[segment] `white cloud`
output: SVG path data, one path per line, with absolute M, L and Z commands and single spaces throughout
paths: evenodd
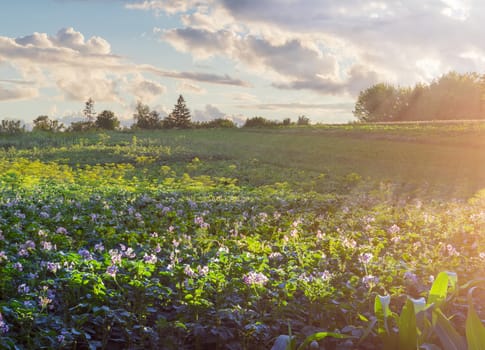
M 14 88 L 2 87 L 0 84 L 0 101 L 14 100 L 18 100 L 29 99 L 37 97 L 39 95 L 37 89 L 28 87 L 12 87 Z
M 226 114 L 218 109 L 217 107 L 209 104 L 207 105 L 206 105 L 204 110 L 194 110 L 193 116 L 193 120 L 196 121 L 209 121 L 214 119 L 218 119 L 225 118 Z
M 213 32 L 205 29 L 186 28 L 166 30 L 161 37 L 181 52 L 189 52 L 199 59 L 206 59 L 214 56 L 229 57 L 234 61 L 257 73 L 261 72 L 269 74 L 267 78 L 273 78 L 275 86 L 280 88 L 311 89 L 319 92 L 328 93 L 352 91 L 356 90 L 348 84 L 360 82 L 356 73 L 359 67 L 351 67 L 347 73 L 351 79 L 347 80 L 339 74 L 339 69 L 336 57 L 315 45 L 308 44 L 306 40 L 295 38 L 279 43 L 275 43 L 265 38 L 252 35 L 243 35 L 224 29 Z M 372 72 L 372 80 L 365 76 L 366 82 L 373 82 L 377 73 Z
M 0 64 L 6 64 L 19 74 L 22 79 L 32 81 L 32 88 L 57 88 L 63 99 L 83 101 L 90 97 L 98 101 L 116 101 L 122 103 L 126 93 L 133 93 L 136 97 L 150 100 L 166 92 L 165 87 L 152 80 L 140 81 L 129 76 L 138 76 L 143 73 L 160 77 L 167 78 L 196 81 L 202 81 L 207 83 L 240 86 L 248 86 L 246 82 L 229 76 L 202 72 L 181 72 L 164 70 L 155 66 L 130 62 L 124 58 L 111 53 L 111 45 L 104 39 L 96 36 L 86 39 L 83 34 L 71 28 L 60 29 L 56 35 L 52 36 L 45 33 L 37 33 L 17 38 L 0 36 Z M 2 98 L 18 99 L 34 95 L 33 90 L 3 89 Z
M 275 0 L 257 1 L 235 0 L 194 1 L 191 7 L 176 6 L 177 11 L 163 11 L 170 14 L 179 16 L 185 28 L 174 28 L 160 32 L 163 38 L 179 51 L 191 53 L 195 59 L 208 59 L 214 56 L 229 58 L 236 63 L 237 67 L 261 74 L 276 87 L 291 89 L 307 89 L 326 94 L 356 93 L 364 83 L 372 83 L 378 80 L 404 85 L 410 84 L 446 73 L 450 69 L 461 72 L 470 71 L 470 63 L 474 69 L 481 71 L 485 69 L 485 62 L 464 56 L 464 52 L 485 51 L 485 45 L 482 39 L 482 19 L 485 14 L 485 6 L 480 0 L 408 0 L 373 1 L 351 0 L 343 2 L 339 0 Z M 437 69 L 424 68 L 427 57 L 435 57 L 441 62 Z
M 181 94 L 189 92 L 192 93 L 199 94 L 203 94 L 207 93 L 207 91 L 198 85 L 187 81 L 182 81 L 178 83 L 177 84 L 176 91 Z
M 159 97 L 167 92 L 167 88 L 159 83 L 151 80 L 147 80 L 140 76 L 138 76 L 130 82 L 130 91 L 136 98 L 144 103 L 149 103 L 153 101 L 158 97 Z
M 201 4 L 201 1 L 193 0 L 146 0 L 141 2 L 133 3 L 126 4 L 125 7 L 129 9 L 140 10 L 147 10 L 154 11 L 157 15 L 161 13 L 174 14 L 188 11 L 194 6 Z

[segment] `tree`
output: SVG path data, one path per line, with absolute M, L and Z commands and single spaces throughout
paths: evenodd
M 157 129 L 161 128 L 161 120 L 158 112 L 154 111 L 150 111 L 149 105 L 145 105 L 138 100 L 136 108 L 136 113 L 134 114 L 134 118 L 135 122 L 134 126 L 141 129 Z
M 108 130 L 114 130 L 118 128 L 120 124 L 120 122 L 113 112 L 108 110 L 103 110 L 97 117 L 95 123 L 97 128 Z
M 285 118 L 282 123 L 284 126 L 288 126 L 292 125 L 291 119 L 289 118 Z
M 0 134 L 16 134 L 25 132 L 25 125 L 19 120 L 1 120 L 0 125 Z
M 378 83 L 365 90 L 360 92 L 353 114 L 361 121 L 365 122 L 382 121 L 391 121 L 396 119 L 401 112 L 402 108 L 406 105 L 405 94 L 391 85 L 382 83 Z
M 309 125 L 310 123 L 310 119 L 307 117 L 303 115 L 302 115 L 300 116 L 299 116 L 297 121 L 297 125 L 301 126 L 305 125 Z
M 165 118 L 164 123 L 164 127 L 171 128 L 189 128 L 191 125 L 191 117 L 190 112 L 185 103 L 185 100 L 181 94 L 178 99 L 177 103 L 174 107 L 173 111 Z
M 85 117 L 88 122 L 93 123 L 95 122 L 96 114 L 94 108 L 94 100 L 91 98 L 89 98 L 85 103 L 85 107 L 83 111 L 83 113 Z
M 385 84 L 377 84 L 361 92 L 355 107 L 354 115 L 362 121 L 402 121 L 468 119 L 485 119 L 485 76 L 474 73 L 468 73 L 462 74 L 452 71 L 435 80 L 430 84 L 417 84 L 412 88 L 395 87 Z
M 43 131 L 56 132 L 60 131 L 64 129 L 64 125 L 58 121 L 56 120 L 52 120 L 46 115 L 42 115 L 33 120 L 33 131 Z

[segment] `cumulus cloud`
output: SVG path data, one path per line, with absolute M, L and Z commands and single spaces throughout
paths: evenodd
M 144 103 L 148 103 L 154 100 L 161 95 L 165 94 L 167 90 L 165 86 L 155 81 L 147 80 L 142 77 L 138 76 L 130 85 L 131 85 L 130 91 L 136 98 Z
M 305 40 L 293 38 L 281 43 L 276 43 L 261 37 L 257 37 L 253 35 L 239 36 L 235 33 L 227 30 L 221 30 L 214 32 L 205 29 L 183 28 L 164 31 L 163 38 L 180 51 L 189 52 L 198 58 L 204 59 L 216 55 L 230 57 L 235 61 L 242 63 L 247 67 L 256 71 L 266 71 L 277 75 L 274 79 L 273 86 L 282 89 L 307 89 L 326 94 L 348 93 L 355 94 L 361 87 L 378 80 L 378 72 L 367 70 L 360 66 L 351 66 L 346 74 L 340 75 L 337 58 L 314 45 L 308 44 Z
M 37 33 L 17 38 L 0 36 L 0 64 L 7 64 L 24 79 L 18 79 L 19 82 L 29 80 L 37 87 L 56 87 L 64 99 L 83 101 L 90 97 L 100 101 L 113 101 L 122 102 L 124 93 L 129 92 L 134 93 L 136 97 L 150 100 L 166 91 L 165 87 L 158 83 L 151 80 L 141 81 L 135 77 L 143 73 L 155 75 L 160 77 L 227 85 L 244 86 L 249 84 L 239 79 L 233 78 L 226 74 L 221 75 L 212 73 L 198 72 L 169 71 L 150 65 L 134 63 L 112 53 L 110 44 L 104 39 L 96 36 L 85 38 L 83 34 L 71 28 L 64 28 L 52 36 L 45 33 Z M 32 90 L 4 89 L 3 98 L 19 99 L 23 96 L 33 96 Z
M 215 119 L 225 118 L 226 117 L 225 113 L 221 111 L 215 106 L 209 104 L 207 105 L 206 105 L 204 110 L 194 110 L 193 117 L 194 121 L 207 121 Z
M 482 72 L 485 68 L 485 54 L 475 55 L 485 51 L 485 44 L 481 41 L 482 19 L 485 14 L 485 6 L 478 0 L 383 1 L 297 0 L 286 1 L 274 0 L 261 1 L 241 0 L 192 1 L 190 6 L 179 6 L 177 1 L 146 1 L 138 3 L 140 8 L 149 9 L 158 4 L 157 11 L 179 15 L 184 27 L 162 31 L 162 38 L 179 51 L 191 53 L 196 59 L 206 59 L 216 56 L 229 58 L 242 67 L 258 73 L 264 72 L 274 87 L 295 90 L 305 89 L 325 94 L 355 94 L 366 84 L 381 81 L 404 84 L 412 84 L 418 81 L 428 81 L 450 70 L 462 72 L 473 70 Z

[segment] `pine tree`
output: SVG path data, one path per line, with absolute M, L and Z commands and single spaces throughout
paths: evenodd
M 168 128 L 189 128 L 191 125 L 191 117 L 190 112 L 185 103 L 185 100 L 181 94 L 178 99 L 177 103 L 174 107 L 173 111 L 165 118 L 164 122 L 164 126 Z

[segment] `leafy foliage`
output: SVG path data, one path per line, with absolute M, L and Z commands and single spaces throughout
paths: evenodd
M 328 177 L 316 178 L 307 168 L 269 167 L 253 159 L 254 154 L 220 161 L 221 144 L 220 131 L 236 147 L 241 130 L 191 130 L 169 132 L 114 132 L 82 134 L 32 134 L 33 140 L 16 137 L 18 149 L 0 148 L 0 347 L 5 349 L 72 348 L 156 348 L 179 349 L 206 348 L 267 348 L 291 326 L 290 345 L 297 348 L 323 346 L 330 348 L 380 348 L 384 335 L 407 346 L 441 344 L 441 339 L 467 345 L 463 334 L 478 332 L 483 310 L 477 307 L 466 317 L 466 310 L 482 297 L 475 288 L 474 302 L 460 297 L 476 284 L 459 285 L 455 274 L 437 272 L 455 270 L 462 281 L 474 280 L 482 272 L 485 218 L 480 195 L 471 201 L 423 199 L 404 192 L 398 197 L 389 183 L 374 183 L 354 173 L 342 176 L 332 175 L 331 191 L 313 191 L 317 181 L 330 181 Z M 268 131 L 264 136 L 270 149 L 279 138 L 288 143 L 278 132 L 274 139 Z M 201 147 L 199 136 L 217 143 Z M 249 134 L 261 138 L 261 130 L 248 130 Z M 309 142 L 307 133 L 303 143 L 295 143 L 299 148 Z M 274 152 L 267 157 L 277 162 Z M 267 181 L 258 184 L 257 176 Z
M 56 120 L 51 120 L 48 116 L 44 115 L 40 116 L 38 116 L 33 122 L 33 131 L 40 131 L 57 132 L 61 131 L 64 129 L 64 125 L 58 121 Z
M 0 121 L 0 134 L 5 134 L 12 135 L 19 134 L 25 132 L 25 125 L 19 120 L 5 120 L 5 119 Z
M 484 78 L 476 73 L 461 74 L 454 72 L 449 72 L 428 85 L 418 84 L 413 88 L 394 87 L 388 84 L 380 83 L 372 86 L 360 92 L 353 114 L 361 121 L 370 122 L 410 121 L 419 120 L 449 120 L 472 119 L 485 119 L 484 98 Z
M 97 116 L 96 121 L 95 123 L 98 128 L 106 130 L 114 130 L 118 128 L 119 128 L 120 122 L 113 112 L 108 110 L 104 110 Z
M 136 108 L 136 112 L 134 115 L 134 121 L 135 119 L 134 127 L 141 129 L 147 129 L 151 130 L 156 129 L 161 129 L 161 120 L 158 112 L 154 111 L 150 111 L 150 107 L 138 101 Z

